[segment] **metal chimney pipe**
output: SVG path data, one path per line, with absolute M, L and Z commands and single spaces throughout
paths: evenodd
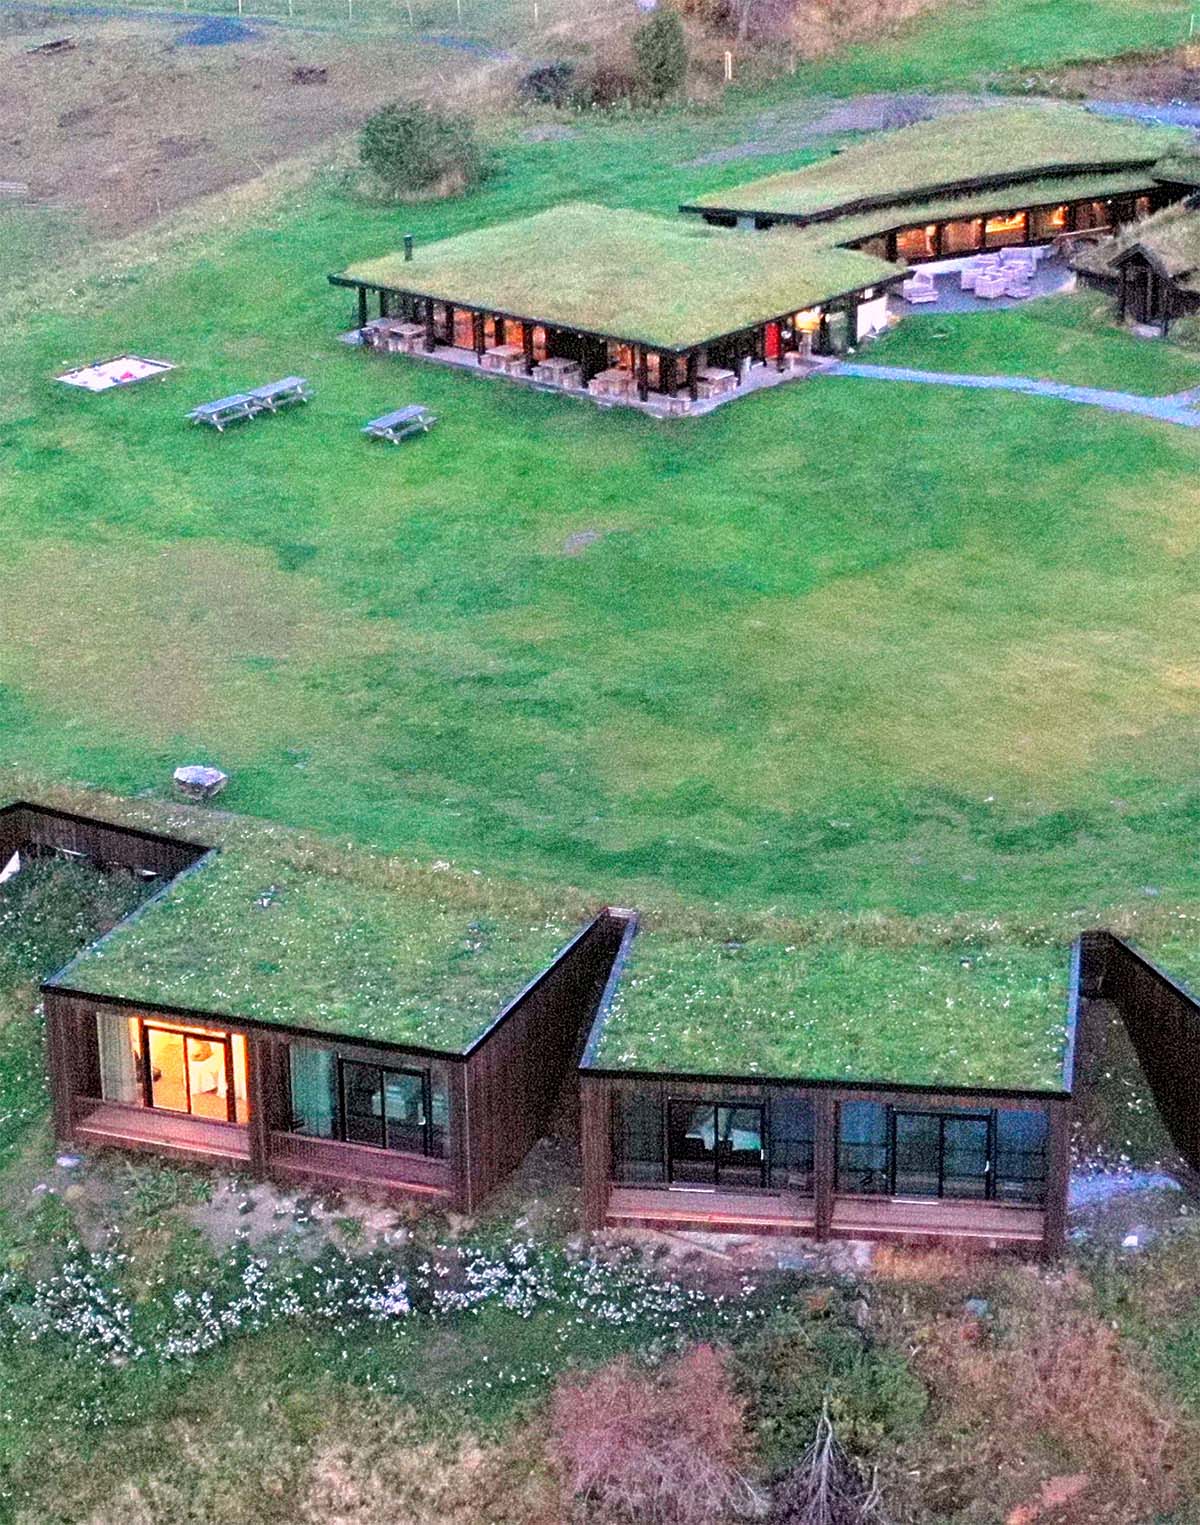
M 413 259 L 414 236 L 411 232 L 405 234 L 403 239 L 404 253 L 404 259 L 407 263 Z

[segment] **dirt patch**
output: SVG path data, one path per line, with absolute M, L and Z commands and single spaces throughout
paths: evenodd
M 827 105 L 778 108 L 764 113 L 751 124 L 750 135 L 740 143 L 717 149 L 688 162 L 687 167 L 725 163 L 747 158 L 797 151 L 829 139 L 854 134 L 887 131 L 974 107 L 1002 102 L 971 95 L 933 95 L 889 92 L 863 96 Z
M 1019 76 L 1022 90 L 1075 99 L 1092 99 L 1116 102 L 1138 102 L 1168 106 L 1191 103 L 1200 104 L 1200 47 L 1192 45 L 1160 53 L 1133 53 L 1105 61 L 1083 63 L 1055 70 Z
M 432 80 L 447 55 L 433 45 L 378 38 L 362 42 L 215 17 L 200 21 L 89 17 L 78 22 L 72 51 L 53 55 L 32 53 L 29 46 L 61 35 L 62 20 L 47 13 L 15 16 L 0 12 L 0 64 L 7 86 L 0 94 L 0 180 L 27 180 L 33 200 L 44 208 L 81 209 L 88 232 L 105 239 L 121 236 L 210 193 L 255 179 L 271 166 L 355 130 L 371 110 L 396 96 L 398 80 Z M 456 55 L 452 72 L 455 100 L 479 88 L 495 64 L 473 64 Z M 297 83 L 319 75 L 328 81 L 318 90 Z

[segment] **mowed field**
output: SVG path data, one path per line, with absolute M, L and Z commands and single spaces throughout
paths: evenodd
M 600 898 L 712 900 L 757 907 L 1040 912 L 1192 891 L 1200 673 L 1195 644 L 1200 440 L 1188 432 L 1041 400 L 830 380 L 782 388 L 696 421 L 655 422 L 338 344 L 352 311 L 324 274 L 394 247 L 409 227 L 421 240 L 572 196 L 661 209 L 745 167 L 689 168 L 696 142 L 684 120 L 585 128 L 569 141 L 502 147 L 490 187 L 462 202 L 397 211 L 361 205 L 330 182 L 277 200 L 161 261 L 14 316 L 0 346 L 3 515 L 0 763 L 131 793 L 164 791 L 175 763 L 204 758 L 233 774 L 223 804 L 379 845 L 582 885 Z M 218 436 L 184 423 L 191 404 L 287 372 L 311 378 L 312 406 Z M 62 365 L 129 349 L 177 362 L 170 377 L 97 398 L 53 384 Z M 1192 378 L 1180 352 L 1098 334 L 1099 379 L 1111 381 L 1125 356 L 1144 390 L 1173 391 Z M 996 313 L 977 320 L 971 362 L 1001 372 L 1029 359 L 1028 317 Z M 442 420 L 432 436 L 398 451 L 362 440 L 362 421 L 412 400 L 429 404 Z M 1072 375 L 1087 367 L 1087 337 L 1070 342 Z

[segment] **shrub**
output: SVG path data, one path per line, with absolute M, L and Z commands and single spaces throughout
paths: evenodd
M 707 1525 L 727 1512 L 757 1511 L 760 1498 L 742 1471 L 749 1455 L 749 1439 L 743 1422 L 744 1406 L 732 1389 L 726 1357 L 710 1346 L 700 1344 L 654 1378 L 637 1372 L 624 1357 L 588 1377 L 559 1382 L 552 1406 L 550 1452 L 570 1493 L 588 1498 L 610 1515 L 648 1525 Z
M 687 42 L 681 17 L 674 9 L 665 6 L 659 8 L 638 27 L 633 36 L 636 76 L 639 93 L 650 102 L 660 102 L 680 92 L 686 77 L 688 58 Z
M 362 164 L 392 196 L 449 195 L 461 192 L 483 176 L 483 158 L 469 118 L 414 102 L 387 105 L 367 120 L 359 136 L 359 153 Z
M 637 91 L 637 83 L 631 71 L 620 63 L 599 61 L 577 80 L 573 94 L 574 103 L 581 109 L 594 108 L 605 110 L 631 101 Z
M 570 104 L 575 95 L 576 71 L 574 64 L 561 60 L 535 66 L 525 74 L 518 86 L 518 93 L 522 99 L 532 103 L 562 107 Z

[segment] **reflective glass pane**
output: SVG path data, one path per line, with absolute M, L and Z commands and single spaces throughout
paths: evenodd
M 425 1107 L 424 1084 L 422 1075 L 384 1070 L 383 1074 L 386 1127 L 386 1145 L 389 1149 L 423 1153 L 425 1146 Z
M 182 1112 L 188 1112 L 187 1076 L 183 1034 L 148 1028 L 146 1034 L 149 1053 L 151 1096 L 152 1106 Z
M 776 1096 L 771 1099 L 769 1131 L 770 1179 L 773 1187 L 808 1193 L 813 1191 L 814 1111 L 812 1103 L 808 1098 Z
M 939 1192 L 939 1166 L 941 1150 L 941 1124 L 939 1116 L 935 1114 L 897 1112 L 895 1116 L 895 1193 L 906 1196 L 937 1196 Z
M 206 1037 L 187 1036 L 185 1040 L 190 1110 L 193 1115 L 220 1121 L 227 1120 L 229 1115 L 227 1057 L 226 1043 Z
M 291 1043 L 289 1055 L 291 1087 L 292 1131 L 312 1137 L 329 1138 L 336 1136 L 337 1098 L 336 1056 L 329 1050 L 302 1043 Z
M 761 1186 L 763 1182 L 763 1163 L 762 1108 L 757 1106 L 718 1106 L 717 1111 L 718 1156 L 717 1161 L 719 1183 L 725 1187 Z
M 380 1146 L 383 1142 L 383 1117 L 382 1072 L 377 1066 L 343 1060 L 342 1071 L 345 1116 L 344 1131 L 346 1141 Z
M 669 1105 L 668 1131 L 671 1181 L 686 1184 L 716 1185 L 716 1108 L 711 1105 L 672 1101 Z
M 613 1102 L 613 1166 L 615 1178 L 631 1184 L 661 1182 L 664 1178 L 662 1103 L 658 1091 L 622 1090 L 615 1091 Z
M 1003 1109 L 996 1113 L 996 1129 L 995 1194 L 997 1199 L 1038 1203 L 1044 1201 L 1045 1189 L 1048 1119 L 1043 1112 Z
M 962 1118 L 947 1116 L 943 1119 L 942 1195 L 946 1197 L 983 1198 L 987 1196 L 989 1127 L 986 1118 Z
M 889 1156 L 887 1110 L 883 1104 L 874 1102 L 851 1102 L 840 1105 L 839 1112 L 838 1188 L 846 1192 L 864 1194 L 886 1194 L 889 1188 L 888 1173 Z

